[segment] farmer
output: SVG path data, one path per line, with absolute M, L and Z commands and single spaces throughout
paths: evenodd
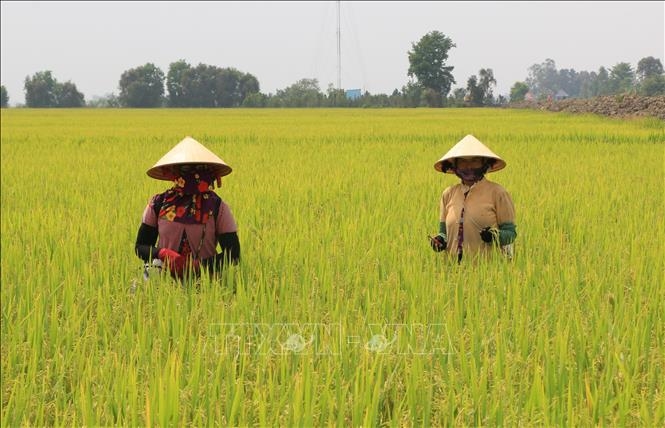
M 232 170 L 224 161 L 191 137 L 186 137 L 161 158 L 154 166 L 147 171 L 147 175 L 153 178 L 172 182 L 172 188 L 151 197 L 144 211 L 136 239 L 135 252 L 144 262 L 149 263 L 160 260 L 174 278 L 182 279 L 188 273 L 199 274 L 202 267 L 212 273 L 220 271 L 226 263 L 236 264 L 240 257 L 240 247 L 236 223 L 229 207 L 212 189 L 214 184 L 221 187 L 221 177 L 230 174 Z M 216 249 L 218 242 L 221 248 L 220 254 Z
M 512 258 L 512 244 L 516 237 L 515 215 L 513 202 L 507 191 L 500 185 L 485 178 L 485 173 L 497 171 L 505 167 L 507 163 L 472 135 L 467 135 L 447 152 L 434 166 L 437 171 L 458 176 L 460 182 L 445 189 L 440 199 L 440 214 L 439 233 L 429 241 L 435 252 L 446 251 L 460 262 L 464 258 L 481 254 L 488 254 L 497 249 L 504 253 L 508 258 Z

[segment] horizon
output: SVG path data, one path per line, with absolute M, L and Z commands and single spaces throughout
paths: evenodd
M 336 87 L 337 74 L 336 25 L 336 2 L 131 2 L 73 2 L 24 2 L 2 1 L 2 84 L 7 89 L 11 107 L 25 103 L 24 80 L 38 72 L 50 70 L 58 82 L 72 81 L 88 101 L 118 93 L 118 81 L 124 71 L 152 62 L 166 74 L 170 63 L 183 59 L 193 66 L 201 63 L 225 68 L 231 67 L 256 76 L 263 94 L 274 94 L 304 78 L 317 80 L 323 94 L 330 84 Z M 446 65 L 453 66 L 455 82 L 450 90 L 466 86 L 467 79 L 483 68 L 492 68 L 496 80 L 495 95 L 508 95 L 513 83 L 526 80 L 531 66 L 552 58 L 558 69 L 593 72 L 625 61 L 634 69 L 640 59 L 650 56 L 663 61 L 665 47 L 665 2 L 471 2 L 341 2 L 340 14 L 342 88 L 388 95 L 408 84 L 408 50 L 429 31 L 441 31 L 457 45 L 450 50 Z M 182 22 L 198 22 L 183 27 Z

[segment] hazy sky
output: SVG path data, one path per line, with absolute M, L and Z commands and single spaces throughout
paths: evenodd
M 317 78 L 322 92 L 337 81 L 337 1 L 299 2 L 14 2 L 2 0 L 1 5 L 1 79 L 10 96 L 10 104 L 24 103 L 24 79 L 39 71 L 50 70 L 59 82 L 73 81 L 88 101 L 95 96 L 118 92 L 118 81 L 125 70 L 151 62 L 167 73 L 170 63 L 183 59 L 193 66 L 202 63 L 236 69 L 256 75 L 263 93 L 274 93 L 304 78 Z M 597 71 L 600 66 L 611 67 L 620 62 L 629 62 L 634 68 L 642 57 L 653 56 L 663 61 L 665 54 L 665 2 L 343 2 L 340 9 L 342 87 L 389 94 L 408 83 L 408 50 L 426 33 L 438 29 L 457 45 L 449 53 L 448 65 L 454 66 L 455 87 L 464 87 L 468 78 L 483 68 L 491 68 L 497 81 L 496 94 L 508 94 L 513 83 L 525 79 L 531 65 L 553 58 L 558 69 L 573 68 L 577 71 Z

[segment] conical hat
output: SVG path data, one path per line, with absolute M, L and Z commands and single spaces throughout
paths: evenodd
M 506 162 L 502 160 L 499 156 L 494 153 L 474 136 L 469 134 L 462 139 L 454 146 L 438 161 L 434 164 L 434 168 L 438 171 L 443 172 L 444 163 L 448 160 L 449 168 L 453 165 L 453 160 L 457 158 L 472 157 L 483 157 L 497 160 L 488 170 L 487 172 L 493 172 L 502 169 L 506 166 Z M 454 170 L 448 169 L 444 172 L 454 174 Z
M 161 180 L 172 180 L 176 178 L 176 174 L 174 170 L 174 166 L 185 164 L 204 164 L 209 165 L 216 176 L 221 177 L 230 174 L 233 169 L 220 158 L 193 138 L 187 136 L 167 153 L 151 168 L 147 171 L 147 175 L 153 178 Z

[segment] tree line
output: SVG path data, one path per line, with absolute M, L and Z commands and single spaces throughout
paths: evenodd
M 510 96 L 511 100 L 520 101 L 530 92 L 535 99 L 542 99 L 553 96 L 562 91 L 567 97 L 580 98 L 587 98 L 625 93 L 633 93 L 646 96 L 665 95 L 665 76 L 663 72 L 663 65 L 659 59 L 650 56 L 640 59 L 635 70 L 630 64 L 625 62 L 619 63 L 609 69 L 601 66 L 597 71 L 584 71 L 578 72 L 573 69 L 557 69 L 555 61 L 549 58 L 540 64 L 535 64 L 530 67 L 527 79 L 523 82 L 517 82 L 512 86 Z
M 407 73 L 409 80 L 401 89 L 395 89 L 390 95 L 365 92 L 356 97 L 349 97 L 344 90 L 334 88 L 331 83 L 324 93 L 317 79 L 304 78 L 275 93 L 263 94 L 257 77 L 231 67 L 225 68 L 201 63 L 194 66 L 181 59 L 170 64 L 166 75 L 159 67 L 149 63 L 124 71 L 120 77 L 118 85 L 119 93 L 98 97 L 86 102 L 84 96 L 71 81 L 59 84 L 50 71 L 41 71 L 26 77 L 24 84 L 26 107 L 121 107 L 144 108 L 167 107 L 192 107 L 221 108 L 244 107 L 259 108 L 304 107 L 435 107 L 492 106 L 532 99 L 541 99 L 563 93 L 567 97 L 583 98 L 624 93 L 634 93 L 648 96 L 665 95 L 665 76 L 661 61 L 651 56 L 642 58 L 634 70 L 630 63 L 621 62 L 610 68 L 600 67 L 598 71 L 577 71 L 573 69 L 557 69 L 555 61 L 548 58 L 543 63 L 531 65 L 526 80 L 513 83 L 508 100 L 502 95 L 495 96 L 494 91 L 497 83 L 491 68 L 481 68 L 478 73 L 467 78 L 465 87 L 459 87 L 450 92 L 456 82 L 453 73 L 454 67 L 447 63 L 449 51 L 457 46 L 451 39 L 439 31 L 431 31 L 414 43 L 408 53 L 409 67 Z M 3 84 L 0 89 L 2 107 L 8 107 L 9 96 Z

